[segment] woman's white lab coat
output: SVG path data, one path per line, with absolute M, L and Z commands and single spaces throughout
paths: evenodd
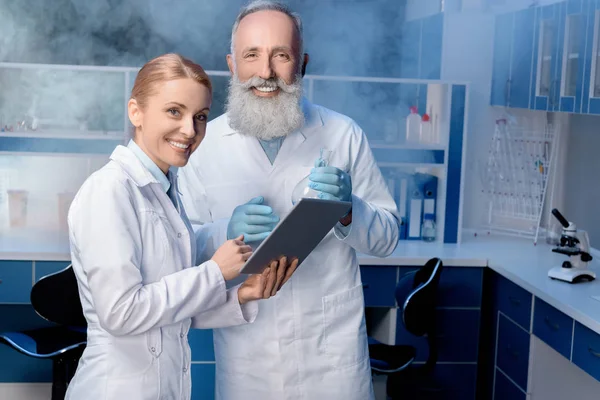
M 199 244 L 199 250 L 211 255 L 217 245 L 225 240 L 228 221 L 235 207 L 257 196 L 265 196 L 265 202 L 282 218 L 290 211 L 292 190 L 311 170 L 322 146 L 333 151 L 330 164 L 350 173 L 353 187 L 353 218 L 347 235 L 337 228 L 327 236 L 304 262 L 277 295 L 258 304 L 260 311 L 254 324 L 214 330 L 217 376 L 216 391 L 218 400 L 368 400 L 373 398 L 364 314 L 363 292 L 356 252 L 382 256 L 391 254 L 398 243 L 399 229 L 396 207 L 361 129 L 349 118 L 305 101 L 303 105 L 306 118 L 304 127 L 286 137 L 272 166 L 257 139 L 236 133 L 228 124 L 226 114 L 210 123 L 203 143 L 185 168 L 179 170 L 183 202 L 192 222 L 199 233 L 207 235 Z
M 208 261 L 196 267 L 196 251 L 195 240 L 185 213 L 178 211 L 160 184 L 143 165 L 130 149 L 119 145 L 113 153 L 109 163 L 86 180 L 73 201 L 68 217 L 73 268 L 77 277 L 83 311 L 88 322 L 88 343 L 79 363 L 76 374 L 68 387 L 67 400 L 126 400 L 191 399 L 190 362 L 191 356 L 186 334 L 190 328 L 210 328 L 247 323 L 255 318 L 257 307 L 254 301 L 241 308 L 237 298 L 237 288 L 228 289 L 216 263 Z

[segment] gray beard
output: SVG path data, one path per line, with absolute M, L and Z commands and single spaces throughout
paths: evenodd
M 266 80 L 258 77 L 254 77 L 243 83 L 239 81 L 237 74 L 234 74 L 230 81 L 226 109 L 229 124 L 236 132 L 263 140 L 271 140 L 277 138 L 284 137 L 300 128 L 304 125 L 304 116 L 300 102 L 302 97 L 303 88 L 301 75 L 297 77 L 293 84 L 288 85 L 280 78 L 274 78 Z M 252 87 L 267 86 L 280 89 L 278 95 L 274 97 L 260 97 L 253 94 Z

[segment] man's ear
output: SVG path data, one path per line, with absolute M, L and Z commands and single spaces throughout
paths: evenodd
M 233 75 L 234 73 L 235 68 L 234 67 L 234 61 L 233 56 L 232 54 L 228 54 L 226 57 L 227 64 L 231 74 Z

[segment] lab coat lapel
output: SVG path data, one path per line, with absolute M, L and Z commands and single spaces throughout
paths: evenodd
M 284 166 L 294 157 L 300 147 L 306 139 L 306 137 L 303 131 L 295 131 L 287 136 L 284 140 L 275 160 L 273 165 L 273 169 Z M 263 150 L 263 154 L 268 162 L 268 158 Z

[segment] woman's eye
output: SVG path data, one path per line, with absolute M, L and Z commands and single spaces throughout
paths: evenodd
M 179 116 L 179 111 L 175 109 L 170 109 L 168 110 L 167 111 L 167 112 L 174 116 Z

